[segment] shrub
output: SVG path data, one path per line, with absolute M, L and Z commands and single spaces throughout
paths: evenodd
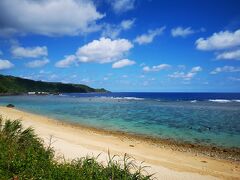
M 54 159 L 54 150 L 50 147 L 45 147 L 43 142 L 34 132 L 32 128 L 23 129 L 22 123 L 18 120 L 11 121 L 9 120 L 3 120 L 0 116 L 0 179 L 71 179 L 94 180 L 118 180 L 122 179 L 127 180 L 146 180 L 151 178 L 151 175 L 147 176 L 142 175 L 144 168 L 136 166 L 132 160 L 125 154 L 123 161 L 123 163 L 114 160 L 115 156 L 111 157 L 109 154 L 109 160 L 106 166 L 103 165 L 97 161 L 97 157 L 84 157 L 77 159 L 75 159 L 70 162 L 65 161 L 61 163 Z

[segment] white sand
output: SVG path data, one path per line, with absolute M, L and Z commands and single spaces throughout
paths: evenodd
M 151 166 L 151 168 L 145 169 L 150 173 L 156 173 L 155 176 L 158 179 L 178 179 L 182 180 L 215 179 L 240 179 L 240 164 L 236 162 L 232 162 L 225 160 L 219 160 L 208 157 L 196 156 L 191 153 L 175 151 L 157 146 L 148 142 L 134 138 L 124 137 L 124 135 L 115 135 L 94 130 L 95 129 L 89 129 L 84 127 L 69 125 L 50 118 L 25 112 L 15 109 L 0 107 L 0 115 L 6 118 L 15 119 L 21 119 L 24 126 L 27 127 L 32 126 L 40 137 L 44 139 L 46 145 L 49 144 L 52 135 L 52 144 L 58 156 L 63 156 L 67 159 L 71 159 L 88 155 L 92 156 L 96 156 L 100 154 L 99 161 L 106 162 L 108 149 L 112 155 L 117 154 L 122 158 L 125 152 L 126 153 L 135 158 L 138 164 L 144 160 L 144 165 Z

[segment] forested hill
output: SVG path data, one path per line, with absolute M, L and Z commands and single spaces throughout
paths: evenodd
M 39 92 L 60 93 L 78 93 L 99 92 L 108 92 L 104 89 L 95 89 L 85 85 L 81 84 L 67 84 L 56 82 L 50 82 L 36 81 L 17 77 L 11 76 L 0 75 L 0 94 L 9 94 L 20 93 L 35 92 Z

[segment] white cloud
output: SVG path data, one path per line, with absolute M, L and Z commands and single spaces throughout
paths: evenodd
M 98 40 L 94 40 L 91 42 L 79 48 L 78 48 L 77 52 L 73 55 L 71 55 L 65 56 L 65 58 L 57 62 L 56 62 L 55 66 L 60 68 L 64 68 L 68 67 L 73 64 L 94 62 L 102 64 L 103 63 L 109 63 L 117 61 L 126 55 L 128 52 L 133 46 L 131 42 L 126 39 L 120 39 L 112 40 L 108 38 L 101 38 Z
M 100 28 L 96 25 L 96 21 L 100 19 L 104 16 L 98 12 L 92 1 L 80 0 L 42 0 L 38 1 L 28 0 L 0 0 L 0 21 L 1 23 L 0 34 L 5 35 L 18 32 L 22 34 L 31 33 L 45 35 L 49 36 L 72 35 L 77 35 L 94 31 L 98 30 Z
M 9 61 L 7 60 L 0 59 L 0 70 L 9 69 L 13 67 L 15 66 Z
M 178 36 L 182 37 L 186 37 L 187 36 L 195 33 L 195 31 L 190 27 L 185 28 L 181 27 L 176 27 L 178 28 L 173 28 L 171 31 L 172 36 L 174 37 L 178 37 Z
M 139 37 L 138 35 L 134 41 L 141 45 L 143 44 L 147 44 L 152 42 L 155 37 L 161 35 L 165 29 L 166 28 L 164 25 L 163 27 L 153 30 L 149 30 L 148 33 L 140 35 Z
M 50 74 L 52 72 L 50 71 L 41 70 L 40 69 L 39 74 Z
M 216 59 L 222 60 L 220 59 L 229 60 L 240 60 L 240 49 L 237 50 L 224 52 L 217 55 Z
M 112 68 L 122 68 L 122 67 L 134 65 L 134 64 L 137 62 L 126 59 L 123 59 L 121 60 L 120 60 L 112 64 Z
M 121 26 L 110 24 L 104 24 L 103 29 L 101 36 L 104 37 L 108 37 L 112 39 L 116 39 L 120 34 L 122 31 L 122 30 Z
M 1 29 L 0 27 L 0 37 L 8 37 L 13 35 L 14 34 L 18 33 L 19 32 L 15 29 L 6 27 L 2 27 Z M 1 18 L 1 14 L 0 13 L 0 18 Z M 1 23 L 1 19 L 0 20 Z
M 125 31 L 131 28 L 133 25 L 135 21 L 135 19 L 131 19 L 127 20 L 123 20 L 119 25 L 111 24 L 103 24 L 102 30 L 103 29 L 101 36 L 104 37 L 109 37 L 113 39 L 117 38 L 123 30 L 124 31 Z
M 123 57 L 133 46 L 133 44 L 126 39 L 120 39 L 112 40 L 108 38 L 100 38 L 99 40 L 95 40 L 79 48 L 76 54 L 79 61 L 82 62 L 89 62 L 106 63 L 113 62 L 119 60 L 119 58 Z
M 215 33 L 211 36 L 205 39 L 204 38 L 200 38 L 195 42 L 197 49 L 202 50 L 217 50 L 226 49 L 238 46 L 240 45 L 240 29 L 239 29 L 234 32 L 226 31 L 221 31 L 217 33 Z
M 48 77 L 50 81 L 51 80 L 58 78 L 58 75 L 54 74 L 52 74 Z
M 159 65 L 150 67 L 148 66 L 144 66 L 143 69 L 144 72 L 155 72 L 168 69 L 172 66 L 168 64 L 161 64 Z
M 129 29 L 134 25 L 135 19 L 130 19 L 132 20 L 123 20 L 121 23 L 121 27 L 125 30 Z
M 11 48 L 11 52 L 14 57 L 21 58 L 35 58 L 43 56 L 47 56 L 48 55 L 48 51 L 46 46 L 39 47 L 41 46 L 33 47 L 28 47 L 26 48 L 18 46 L 14 46 Z
M 195 66 L 197 67 L 193 67 L 190 72 L 195 73 L 202 71 L 202 68 L 199 66 Z
M 115 13 L 121 13 L 134 9 L 134 6 L 135 0 L 109 0 L 109 2 L 110 2 L 113 9 Z
M 199 66 L 195 66 L 197 67 L 194 67 L 188 72 L 187 73 L 183 72 L 178 72 L 180 71 L 174 72 L 175 73 L 169 75 L 169 77 L 174 78 L 180 78 L 186 80 L 191 80 L 198 72 L 202 71 L 202 68 Z
M 43 59 L 45 60 L 36 60 L 26 63 L 26 66 L 30 68 L 37 68 L 42 67 L 49 63 L 50 61 L 47 59 Z
M 67 55 L 69 56 L 65 56 L 65 58 L 57 62 L 56 62 L 55 66 L 61 68 L 66 68 L 70 66 L 71 64 L 75 63 L 76 59 L 76 56 L 74 55 Z
M 85 83 L 89 83 L 93 81 L 88 78 L 84 78 L 80 80 L 82 81 L 80 82 Z
M 212 72 L 209 73 L 211 74 L 217 74 L 223 72 L 240 72 L 240 67 L 226 66 L 222 66 L 224 67 L 219 67 L 215 68 Z

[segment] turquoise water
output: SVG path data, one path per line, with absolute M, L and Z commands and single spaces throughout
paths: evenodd
M 198 98 L 194 97 L 194 99 L 189 98 L 183 100 L 179 99 L 155 98 L 151 98 L 133 94 L 127 96 L 116 94 L 107 95 L 99 94 L 80 95 L 76 94 L 67 94 L 60 96 L 16 96 L 0 97 L 0 105 L 5 105 L 9 103 L 15 104 L 17 108 L 27 111 L 66 121 L 77 123 L 84 125 L 105 129 L 116 130 L 162 138 L 170 138 L 175 140 L 198 143 L 218 146 L 233 147 L 240 147 L 240 101 L 236 99 L 212 99 Z

